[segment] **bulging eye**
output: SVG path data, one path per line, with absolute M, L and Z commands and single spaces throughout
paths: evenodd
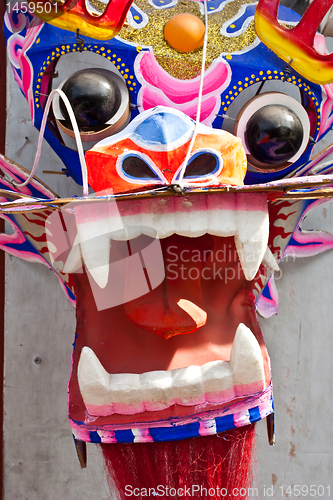
M 308 145 L 310 134 L 310 123 L 308 115 L 303 106 L 292 97 L 278 92 L 268 92 L 254 97 L 243 107 L 238 116 L 234 133 L 242 139 L 247 155 L 249 164 L 258 170 L 267 171 L 277 171 L 285 168 L 296 161 L 302 154 Z
M 105 123 L 113 117 L 119 108 L 121 100 L 121 93 L 116 81 L 103 70 L 90 70 L 79 71 L 68 78 L 62 87 L 62 91 L 66 94 L 73 109 L 78 125 L 80 131 L 96 131 L 105 127 Z M 70 119 L 64 102 L 60 99 L 60 109 L 64 118 L 64 124 L 71 129 Z
M 114 134 L 125 124 L 129 115 L 129 97 L 126 85 L 116 73 L 102 68 L 88 68 L 75 73 L 62 82 L 58 88 L 62 90 L 66 95 L 72 107 L 79 129 L 82 141 L 94 141 L 99 140 L 106 136 Z M 74 137 L 73 129 L 66 106 L 60 97 L 54 98 L 53 110 L 56 118 L 61 129 L 68 135 Z
M 123 159 L 122 164 L 122 169 L 124 173 L 128 176 L 132 178 L 143 180 L 148 180 L 153 179 L 159 180 L 158 176 L 146 162 L 140 157 L 136 155 L 128 155 Z
M 219 160 L 216 155 L 208 152 L 200 152 L 193 155 L 185 170 L 184 178 L 192 178 L 205 177 L 210 176 L 216 173 L 219 167 Z
M 287 106 L 279 105 L 268 105 L 261 108 L 252 115 L 247 124 L 245 134 L 245 142 L 251 156 L 260 163 L 265 164 L 273 169 L 282 165 L 296 155 L 302 145 L 303 137 L 303 128 L 300 120 L 296 114 Z

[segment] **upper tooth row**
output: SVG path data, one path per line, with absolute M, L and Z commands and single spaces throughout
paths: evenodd
M 260 346 L 249 328 L 243 324 L 239 324 L 232 347 L 230 361 L 212 361 L 201 366 L 193 366 L 167 371 L 154 371 L 141 374 L 124 373 L 116 374 L 110 374 L 106 371 L 93 351 L 88 347 L 82 348 L 78 369 L 78 377 L 79 387 L 85 404 L 89 413 L 96 416 L 103 416 L 115 413 L 124 414 L 132 414 L 165 409 L 175 404 L 188 406 L 206 403 L 222 403 L 233 399 L 262 391 L 264 387 L 264 369 Z
M 67 273 L 78 271 L 82 264 L 82 259 L 93 278 L 102 289 L 108 283 L 108 270 L 111 240 L 130 240 L 142 234 L 146 234 L 162 239 L 174 234 L 190 237 L 198 237 L 207 233 L 222 237 L 234 236 L 237 250 L 246 280 L 252 280 L 256 274 L 263 259 L 274 263 L 274 259 L 267 259 L 270 252 L 267 248 L 269 229 L 269 223 L 266 196 L 262 194 L 231 193 L 215 195 L 204 194 L 193 196 L 171 197 L 165 198 L 133 200 L 117 204 L 111 201 L 102 203 L 92 203 L 77 205 L 74 209 L 77 233 L 72 249 L 62 270 Z M 57 213 L 52 217 L 60 217 Z

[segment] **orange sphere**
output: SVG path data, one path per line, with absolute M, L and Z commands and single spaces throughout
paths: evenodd
M 195 49 L 202 47 L 204 42 L 205 26 L 203 22 L 197 17 L 188 13 L 182 13 L 171 18 L 166 24 L 164 28 L 164 35 L 165 39 L 173 48 L 182 52 L 190 52 Z

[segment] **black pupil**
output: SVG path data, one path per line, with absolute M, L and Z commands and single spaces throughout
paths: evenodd
M 216 168 L 217 162 L 217 158 L 213 155 L 209 153 L 202 153 L 197 156 L 190 162 L 186 168 L 185 172 L 184 177 L 188 178 L 189 177 L 198 177 L 208 175 L 212 173 Z
M 128 175 L 135 178 L 141 178 L 141 179 L 145 178 L 158 179 L 158 177 L 155 173 L 144 160 L 137 156 L 128 156 L 123 160 L 122 167 L 124 172 Z
M 296 114 L 287 106 L 279 105 L 267 105 L 255 112 L 248 122 L 245 134 L 245 138 L 246 144 L 250 153 L 255 159 L 273 169 L 291 159 L 297 152 L 301 146 L 303 139 L 303 128 L 300 120 Z
M 121 103 L 121 94 L 118 85 L 112 78 L 112 72 L 97 68 L 78 71 L 68 78 L 62 88 L 69 100 L 72 107 L 80 130 L 83 131 L 98 131 L 105 128 L 105 123 L 113 117 L 119 108 Z M 65 119 L 64 121 L 67 128 L 72 129 L 72 127 L 66 107 L 62 100 L 60 100 L 60 109 Z

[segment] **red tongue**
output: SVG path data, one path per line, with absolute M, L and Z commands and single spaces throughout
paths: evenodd
M 204 307 L 201 290 L 201 279 L 203 263 L 199 255 L 200 250 L 195 245 L 199 242 L 193 239 L 193 243 L 169 239 L 161 241 L 164 251 L 165 273 L 165 279 L 159 286 L 147 294 L 125 304 L 124 308 L 127 316 L 136 326 L 153 332 L 166 339 L 174 335 L 191 333 L 205 324 L 207 317 Z

